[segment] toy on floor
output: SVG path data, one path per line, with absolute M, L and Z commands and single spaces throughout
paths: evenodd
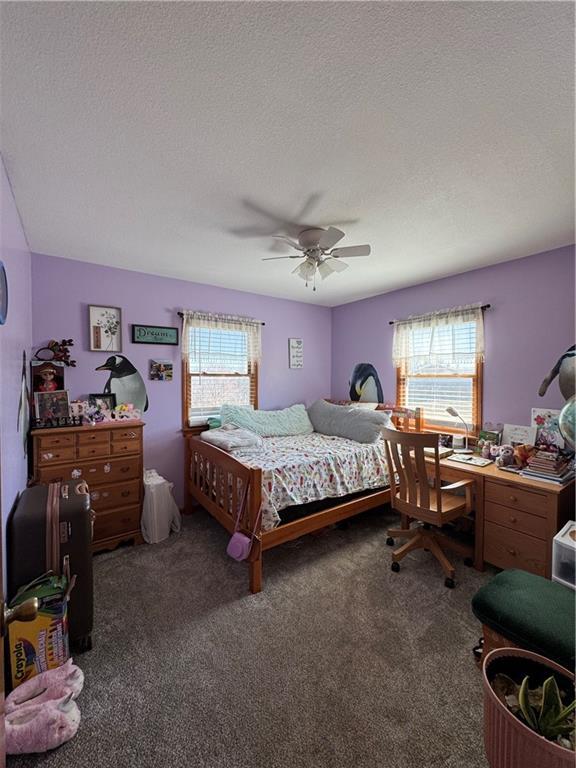
M 48 670 L 28 680 L 9 694 L 5 702 L 5 718 L 6 750 L 7 754 L 22 754 L 46 751 L 57 747 L 69 740 L 76 734 L 80 721 L 80 711 L 75 701 L 83 688 L 84 676 L 81 670 L 70 659 L 60 667 Z

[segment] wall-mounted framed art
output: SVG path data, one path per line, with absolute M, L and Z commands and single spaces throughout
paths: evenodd
M 89 305 L 90 351 L 107 352 L 122 352 L 122 336 L 121 309 L 117 307 L 113 307 L 96 305 Z
M 169 327 L 150 325 L 132 324 L 132 343 L 145 344 L 168 345 L 178 346 L 179 342 L 179 329 L 176 327 Z
M 289 368 L 294 369 L 299 369 L 303 368 L 303 340 L 300 338 L 288 338 L 289 346 Z

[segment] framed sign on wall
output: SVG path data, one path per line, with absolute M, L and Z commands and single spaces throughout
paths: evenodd
M 303 368 L 303 340 L 300 338 L 289 338 L 289 367 L 292 368 L 299 369 Z
M 169 327 L 146 325 L 132 324 L 132 343 L 146 344 L 169 345 L 177 346 L 179 342 L 179 331 L 177 327 Z

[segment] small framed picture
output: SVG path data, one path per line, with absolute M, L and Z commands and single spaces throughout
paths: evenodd
M 90 351 L 107 352 L 122 352 L 122 336 L 121 309 L 117 307 L 110 307 L 93 305 L 89 305 Z
M 41 392 L 35 392 L 34 396 L 35 414 L 37 419 L 41 421 L 55 420 L 69 417 L 70 415 L 68 391 L 63 391 Z
M 88 401 L 83 401 L 77 400 L 70 403 L 70 412 L 71 416 L 76 417 L 82 417 L 85 415 L 89 405 Z
M 32 393 L 60 391 L 64 390 L 64 363 L 60 361 L 48 361 L 34 360 L 30 362 L 31 368 Z
M 89 405 L 98 407 L 103 413 L 110 413 L 115 409 L 117 404 L 115 393 L 99 393 L 97 394 L 89 394 Z
M 173 381 L 173 362 L 170 360 L 157 360 L 150 360 L 149 375 L 149 380 L 160 381 Z

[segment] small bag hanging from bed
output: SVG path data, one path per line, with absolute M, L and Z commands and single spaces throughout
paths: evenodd
M 258 524 L 260 517 L 260 510 L 259 510 L 253 531 L 247 535 L 239 531 L 240 521 L 245 508 L 248 495 L 248 487 L 246 484 L 239 508 L 238 514 L 236 520 L 234 532 L 227 546 L 227 554 L 234 559 L 238 561 L 244 561 L 249 557 Z

